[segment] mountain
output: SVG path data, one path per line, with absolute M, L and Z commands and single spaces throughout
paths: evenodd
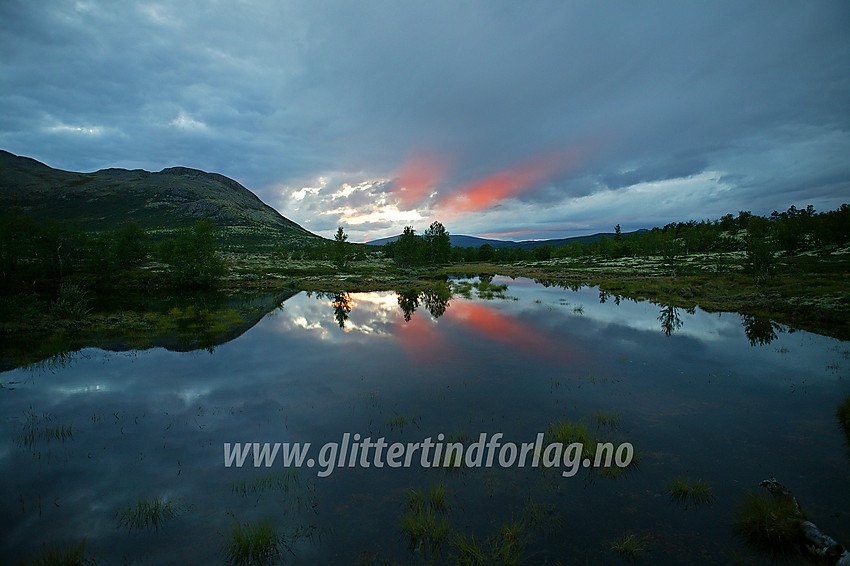
M 559 247 L 573 243 L 591 243 L 605 237 L 610 239 L 614 238 L 615 233 L 596 233 L 596 234 L 558 239 L 540 240 L 510 241 L 479 238 L 471 236 L 450 234 L 451 246 L 462 247 L 473 247 L 477 248 L 487 243 L 496 248 L 519 248 L 528 250 L 548 244 L 554 247 Z M 397 240 L 400 235 L 369 241 L 366 245 L 383 245 L 389 242 Z M 622 237 L 645 232 L 645 228 L 631 232 L 623 232 Z
M 516 242 L 505 241 L 480 238 L 471 236 L 450 234 L 451 245 L 458 247 L 479 247 L 487 243 L 496 248 L 513 246 Z M 396 241 L 400 235 L 384 238 L 366 242 L 367 245 L 376 245 L 380 246 L 392 241 Z
M 0 150 L 0 211 L 16 206 L 37 220 L 73 221 L 86 231 L 112 230 L 132 220 L 156 236 L 169 234 L 179 228 L 192 226 L 196 219 L 210 218 L 214 221 L 219 239 L 226 248 L 248 250 L 279 245 L 289 245 L 321 240 L 317 236 L 283 216 L 237 182 L 222 175 L 181 167 L 174 167 L 155 172 L 140 170 L 106 169 L 91 173 L 80 173 L 57 170 L 30 158 L 22 157 Z

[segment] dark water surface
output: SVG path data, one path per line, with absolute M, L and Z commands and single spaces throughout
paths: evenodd
M 848 343 L 737 316 L 686 311 L 602 296 L 594 287 L 575 291 L 498 278 L 493 283 L 508 283 L 507 298 L 424 300 L 406 317 L 394 292 L 352 293 L 346 306 L 330 297 L 297 294 L 236 339 L 208 351 L 174 352 L 160 348 L 120 353 L 88 348 L 75 354 L 71 363 L 0 373 L 0 474 L 0 556 L 12 563 L 37 554 L 43 545 L 86 539 L 88 548 L 104 564 L 222 563 L 226 536 L 235 522 L 266 519 L 293 538 L 283 561 L 301 564 L 358 563 L 362 556 L 407 563 L 454 562 L 452 541 L 459 533 L 482 542 L 498 534 L 502 525 L 528 517 L 529 502 L 547 510 L 545 524 L 526 522 L 524 563 L 619 564 L 610 542 L 628 532 L 644 539 L 644 561 L 654 564 L 730 564 L 735 556 L 758 558 L 734 535 L 730 520 L 743 494 L 773 475 L 793 491 L 811 520 L 840 542 L 850 543 L 850 454 L 834 413 L 840 399 L 850 392 Z M 599 437 L 635 445 L 640 461 L 616 478 L 583 469 L 567 479 L 556 470 L 498 467 L 462 470 L 346 467 L 317 478 L 318 466 L 287 474 L 279 460 L 272 468 L 224 467 L 223 442 L 312 442 L 313 457 L 326 442 L 339 442 L 344 433 L 411 443 L 442 434 L 472 442 L 482 433 L 504 433 L 504 442 L 530 442 L 556 420 L 584 421 Z M 451 533 L 437 551 L 411 543 L 402 526 L 407 491 L 443 484 Z M 130 528 L 121 521 L 121 509 L 153 496 L 173 503 L 176 516 L 154 528 Z M 669 479 L 685 475 L 712 483 L 714 503 L 684 508 L 664 493 Z M 614 431 L 596 421 L 597 412 L 620 417 Z

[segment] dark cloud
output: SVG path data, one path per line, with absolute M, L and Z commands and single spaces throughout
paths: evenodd
M 0 147 L 69 170 L 91 170 L 116 166 L 156 170 L 178 164 L 222 173 L 237 179 L 294 220 L 333 228 L 344 216 L 319 213 L 344 206 L 363 216 L 371 209 L 394 205 L 386 189 L 406 158 L 421 151 L 442 158 L 449 166 L 436 189 L 441 196 L 552 150 L 582 150 L 584 160 L 495 207 L 453 220 L 457 232 L 513 231 L 520 213 L 537 214 L 532 224 L 542 229 L 608 227 L 614 217 L 633 216 L 640 225 L 744 209 L 762 212 L 795 204 L 832 205 L 849 192 L 850 164 L 850 9 L 845 2 L 710 3 L 655 2 L 651 4 L 452 2 L 160 2 L 23 2 L 0 2 Z M 625 208 L 638 194 L 655 203 L 654 207 Z M 342 185 L 378 184 L 340 197 Z M 326 184 L 296 200 L 291 197 L 304 187 L 317 187 L 320 176 Z M 433 200 L 427 199 L 416 209 L 427 220 Z M 411 216 L 386 228 L 397 232 Z

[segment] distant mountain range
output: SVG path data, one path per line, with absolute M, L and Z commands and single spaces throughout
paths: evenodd
M 613 239 L 615 232 L 589 235 L 557 239 L 539 240 L 511 241 L 480 238 L 472 236 L 450 234 L 451 245 L 459 247 L 473 247 L 477 248 L 485 244 L 489 244 L 495 248 L 517 248 L 528 250 L 548 244 L 554 247 L 559 247 L 573 243 L 591 243 L 604 237 Z M 369 241 L 365 244 L 380 246 L 398 239 L 400 235 Z M 622 232 L 622 236 L 641 233 L 647 230 L 641 229 L 633 232 Z
M 74 221 L 85 231 L 110 230 L 132 220 L 154 234 L 168 234 L 181 227 L 192 226 L 196 219 L 213 218 L 221 241 L 228 247 L 236 249 L 252 249 L 317 241 L 321 238 L 283 216 L 237 182 L 222 175 L 181 167 L 168 168 L 156 173 L 140 170 L 106 169 L 91 173 L 68 172 L 52 168 L 35 160 L 0 150 L 0 211 L 16 207 L 38 220 Z

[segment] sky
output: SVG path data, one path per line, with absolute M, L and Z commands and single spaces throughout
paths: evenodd
M 241 1 L 116 2 L 0 0 L 0 148 L 65 170 L 89 171 L 118 166 L 156 171 L 178 165 L 219 173 L 237 180 L 286 217 L 327 238 L 341 225 L 355 242 L 395 235 L 408 224 L 421 233 L 435 219 L 451 233 L 514 240 L 558 238 L 612 230 L 617 223 L 625 231 L 749 210 L 758 214 L 811 204 L 824 211 L 850 201 L 850 4 L 844 1 L 768 2 L 503 2 L 492 0 L 399 2 Z

